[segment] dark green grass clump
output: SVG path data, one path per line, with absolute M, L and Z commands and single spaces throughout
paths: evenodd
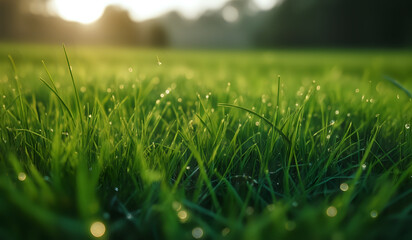
M 339 52 L 306 51 L 248 52 L 161 51 L 112 48 L 70 48 L 67 56 L 59 47 L 2 45 L 0 49 L 0 136 L 0 239 L 84 239 L 98 237 L 109 239 L 292 239 L 410 239 L 412 219 L 412 103 L 405 91 L 412 88 L 412 58 L 410 53 L 389 51 Z M 400 80 L 397 86 L 386 80 L 384 76 Z

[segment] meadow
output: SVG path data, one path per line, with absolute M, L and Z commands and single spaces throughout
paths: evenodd
M 412 239 L 412 233 L 412 99 L 412 52 L 408 50 L 257 50 L 251 51 L 142 49 L 106 47 L 86 47 L 66 46 L 67 56 L 62 46 L 3 44 L 0 50 L 0 239 L 9 239 L 333 239 Z

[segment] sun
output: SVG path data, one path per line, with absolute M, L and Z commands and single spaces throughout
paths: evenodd
M 96 1 L 92 0 L 54 0 L 52 6 L 55 10 L 58 15 L 62 18 L 69 21 L 73 21 L 85 24 L 91 23 L 95 21 L 101 17 L 107 5 L 107 3 L 103 0 Z

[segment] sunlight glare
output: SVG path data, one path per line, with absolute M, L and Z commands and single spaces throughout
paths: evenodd
M 54 0 L 52 7 L 53 7 L 58 15 L 64 19 L 70 21 L 75 21 L 80 23 L 87 24 L 91 23 L 95 21 L 101 17 L 105 9 L 107 2 L 103 0 L 102 1 L 84 0 Z

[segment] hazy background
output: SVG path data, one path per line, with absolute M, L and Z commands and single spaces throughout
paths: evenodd
M 78 0 L 0 0 L 0 41 L 13 42 L 25 42 L 122 45 L 188 48 L 270 48 L 293 47 L 412 47 L 412 1 L 404 0 L 234 0 L 163 0 L 141 1 L 107 0 L 94 1 Z

